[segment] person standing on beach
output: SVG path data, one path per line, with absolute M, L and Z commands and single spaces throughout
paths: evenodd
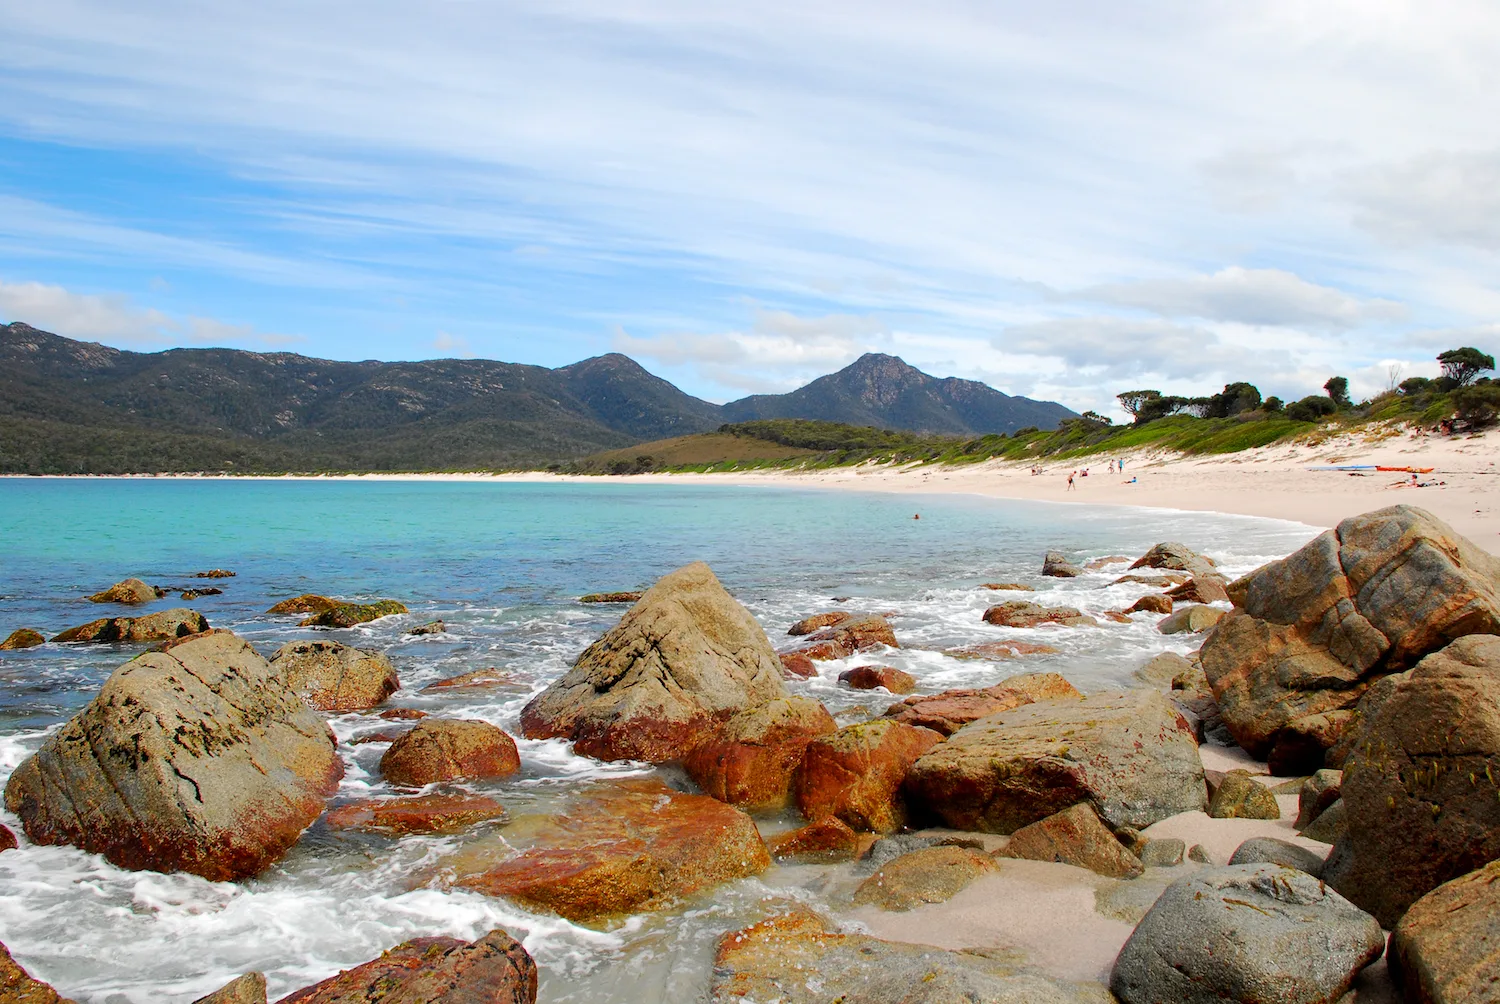
M 1067 479 L 1067 490 L 1074 490 L 1075 486 L 1075 478 L 1076 472 L 1070 472 L 1070 473 Z

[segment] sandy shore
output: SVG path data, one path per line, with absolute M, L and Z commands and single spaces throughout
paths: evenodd
M 783 471 L 701 475 L 681 474 L 637 475 L 618 481 L 763 485 L 915 493 L 967 493 L 1002 498 L 1219 512 L 1289 520 L 1327 528 L 1350 516 L 1402 502 L 1425 507 L 1491 553 L 1500 553 L 1500 434 L 1479 437 L 1446 439 L 1391 436 L 1375 442 L 1345 435 L 1317 445 L 1280 445 L 1218 457 L 1194 457 L 1138 451 L 1088 459 L 1088 477 L 1075 477 L 1072 491 L 1067 486 L 1068 473 L 1081 469 L 1085 462 L 1049 463 L 1035 476 L 1027 464 L 993 462 L 957 467 L 871 465 L 800 473 Z M 1348 472 L 1309 470 L 1323 465 L 1367 465 L 1434 468 L 1417 478 L 1429 487 L 1411 487 L 1409 474 L 1369 471 Z M 569 480 L 546 474 L 502 475 L 505 480 Z M 1124 474 L 1109 474 L 1110 459 L 1125 460 Z

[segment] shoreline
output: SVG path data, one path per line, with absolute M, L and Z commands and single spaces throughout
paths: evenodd
M 866 491 L 905 494 L 964 494 L 1016 500 L 1216 513 L 1282 520 L 1328 528 L 1348 517 L 1403 502 L 1427 509 L 1486 550 L 1500 555 L 1500 437 L 1476 436 L 1441 440 L 1403 435 L 1364 438 L 1345 435 L 1316 444 L 1281 444 L 1231 454 L 1199 456 L 1140 450 L 1064 462 L 1046 462 L 1036 476 L 1025 462 L 991 461 L 961 466 L 911 464 L 713 473 L 654 473 L 631 475 L 563 475 L 546 472 L 293 475 L 5 475 L 9 478 L 331 481 L 533 483 L 684 484 Z M 1410 475 L 1396 472 L 1310 470 L 1321 465 L 1357 465 L 1434 468 L 1417 479 L 1427 487 L 1409 487 Z M 1124 461 L 1125 474 L 1108 474 L 1111 459 Z M 1070 471 L 1090 471 L 1067 486 Z

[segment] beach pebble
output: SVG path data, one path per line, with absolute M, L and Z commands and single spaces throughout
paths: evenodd
M 1324 864 L 1323 857 L 1312 851 L 1299 845 L 1273 837 L 1262 836 L 1249 838 L 1237 848 L 1228 863 L 1232 865 L 1259 863 L 1272 863 L 1299 870 L 1320 878 Z
M 1171 884 L 1139 923 L 1116 959 L 1109 987 L 1122 1004 L 1333 1004 L 1347 991 L 1362 968 L 1380 956 L 1385 942 L 1378 922 L 1309 875 L 1273 864 L 1247 864 L 1200 870 Z
M 1140 848 L 1139 855 L 1142 864 L 1147 867 L 1173 867 L 1183 863 L 1186 847 L 1185 842 L 1179 838 L 1154 838 L 1149 840 Z
M 520 769 L 520 763 L 515 741 L 500 728 L 483 721 L 428 718 L 419 721 L 408 731 L 394 741 L 381 758 L 379 771 L 390 784 L 411 787 L 420 787 L 441 781 L 506 777 Z

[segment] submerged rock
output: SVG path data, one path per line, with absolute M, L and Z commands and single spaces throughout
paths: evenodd
M 801 907 L 722 937 L 716 952 L 710 996 L 712 1004 L 743 1004 L 774 1001 L 783 1004 L 828 1004 L 835 1001 L 863 1004 L 1105 1004 L 1111 1000 L 1104 988 L 1095 984 L 1074 985 L 1060 982 L 980 953 L 951 952 L 924 946 L 887 942 L 863 935 L 836 933 L 833 923 Z
M 293 688 L 310 705 L 320 711 L 344 712 L 368 709 L 381 703 L 400 687 L 395 668 L 385 654 L 353 648 L 337 641 L 293 641 L 279 648 L 271 658 L 271 666 L 286 675 Z
M 588 604 L 615 604 L 634 603 L 640 600 L 644 594 L 638 591 L 613 591 L 587 594 L 579 597 L 578 602 Z
M 888 834 L 901 828 L 905 820 L 905 807 L 900 792 L 910 767 L 917 758 L 943 740 L 937 732 L 884 719 L 850 725 L 808 744 L 793 783 L 798 808 L 809 820 L 834 815 L 857 830 Z
M 1035 592 L 1035 587 L 1021 583 L 1003 582 L 982 583 L 980 588 L 995 591 L 1020 591 Z
M 104 856 L 122 868 L 189 872 L 220 882 L 254 875 L 276 860 L 320 814 L 343 772 L 329 728 L 246 641 L 221 630 L 141 655 L 114 672 L 91 703 L 55 733 L 11 775 L 5 791 L 6 807 L 22 819 L 28 838 L 39 844 L 71 844 Z
M 730 719 L 715 738 L 694 749 L 685 759 L 684 768 L 705 793 L 720 800 L 749 809 L 764 810 L 783 808 L 788 802 L 791 776 L 802 760 L 807 744 L 836 730 L 835 722 L 820 702 L 803 696 L 778 698 L 742 712 Z
M 779 860 L 831 862 L 849 860 L 857 855 L 861 841 L 860 835 L 838 818 L 829 816 L 792 831 L 779 835 L 768 842 L 768 848 L 773 858 Z
M 1041 574 L 1050 577 L 1076 577 L 1083 574 L 1083 569 L 1068 560 L 1062 552 L 1052 550 L 1045 554 Z
M 1130 606 L 1124 609 L 1126 614 L 1141 612 L 1161 614 L 1171 614 L 1174 604 L 1172 597 L 1159 594 L 1149 594 L 1141 597 Z
M 86 597 L 90 601 L 96 603 L 116 603 L 128 605 L 135 605 L 151 602 L 166 595 L 166 590 L 152 586 L 137 578 L 128 578 L 100 592 Z
M 1108 877 L 1134 878 L 1143 872 L 1142 862 L 1102 823 L 1094 809 L 1087 802 L 1079 804 L 1016 830 L 1000 854 L 1006 857 L 1056 862 L 1082 867 Z
M 561 737 L 573 739 L 577 753 L 608 760 L 635 759 L 656 763 L 677 761 L 714 736 L 734 713 L 786 695 L 779 660 L 755 618 L 725 591 L 706 564 L 699 561 L 661 578 L 614 628 L 588 648 L 565 675 L 527 705 L 520 716 L 524 735 L 534 739 Z
M 1206 869 L 1171 884 L 1142 919 L 1116 959 L 1109 987 L 1122 1004 L 1335 1004 L 1347 992 L 1361 969 L 1381 955 L 1384 942 L 1379 923 L 1307 874 L 1272 864 L 1250 864 Z
M 1405 914 L 1392 932 L 1389 949 L 1389 967 L 1408 1004 L 1487 1004 L 1496 1000 L 1500 983 L 1500 862 L 1493 863 L 1448 882 L 1421 897 Z
M 1283 730 L 1300 718 L 1352 707 L 1376 678 L 1409 668 L 1426 655 L 1467 634 L 1500 633 L 1500 560 L 1466 540 L 1428 512 L 1408 506 L 1395 506 L 1345 520 L 1286 559 L 1269 564 L 1232 584 L 1229 591 L 1236 607 L 1207 639 L 1202 650 L 1203 664 L 1227 724 L 1239 744 L 1257 758 L 1267 758 Z
M 180 598 L 189 601 L 206 596 L 217 595 L 221 595 L 223 590 L 212 587 L 205 587 L 196 589 L 185 589 L 180 592 Z
M 71 1000 L 63 998 L 50 986 L 31 977 L 24 968 L 14 961 L 5 945 L 0 942 L 0 1002 L 7 1004 L 75 1004 Z
M 1059 606 L 1051 607 L 1025 600 L 1013 600 L 988 608 L 982 616 L 983 622 L 997 626 L 1023 628 L 1031 628 L 1046 624 L 1059 624 L 1065 626 L 1097 626 L 1097 620 L 1091 616 L 1083 614 L 1075 608 Z
M 506 812 L 500 802 L 487 797 L 462 793 L 436 793 L 406 798 L 370 799 L 346 805 L 330 811 L 324 820 L 333 829 L 357 829 L 387 832 L 396 835 L 419 833 L 448 833 L 461 831 L 481 822 L 503 818 Z
M 411 628 L 407 633 L 412 636 L 429 636 L 447 633 L 446 623 L 442 620 L 438 619 Z
M 844 611 L 833 611 L 810 616 L 794 623 L 787 631 L 788 636 L 805 636 L 825 628 L 838 625 L 852 619 L 853 615 Z
M 520 769 L 519 755 L 514 740 L 501 729 L 487 722 L 475 720 L 438 719 L 429 717 L 420 721 L 393 742 L 379 761 L 381 774 L 390 784 L 417 787 L 444 781 L 506 777 Z
M 1325 876 L 1341 893 L 1391 927 L 1414 901 L 1443 883 L 1500 858 L 1500 636 L 1470 634 L 1422 660 L 1414 670 L 1389 680 L 1389 692 L 1372 714 L 1361 713 L 1359 731 L 1344 767 L 1341 791 L 1348 831 L 1332 853 Z
M 1207 799 L 1197 745 L 1184 720 L 1159 692 L 1142 690 L 1125 693 L 1100 693 L 1080 700 L 1038 702 L 996 714 L 966 726 L 913 764 L 906 790 L 917 804 L 954 828 L 1007 833 L 1087 800 L 1110 826 L 1142 828 L 1179 812 L 1205 809 Z
M 148 643 L 174 640 L 209 631 L 209 623 L 201 614 L 187 608 L 175 608 L 135 618 L 122 617 L 101 619 L 67 630 L 52 638 L 52 642 L 133 643 Z
M 14 630 L 0 645 L 0 651 L 10 651 L 21 650 L 39 646 L 45 643 L 46 639 L 40 632 L 26 628 Z
M 16 836 L 9 828 L 0 823 L 0 852 L 18 847 L 18 842 Z
M 571 920 L 582 921 L 658 908 L 672 901 L 730 880 L 758 873 L 770 865 L 770 858 L 752 820 L 740 810 L 706 796 L 677 793 L 655 779 L 634 778 L 597 786 L 576 796 L 565 812 L 553 818 L 530 849 L 477 872 L 461 875 L 457 884 L 486 894 L 514 899 L 530 907 L 551 910 Z
M 367 604 L 337 601 L 330 608 L 314 613 L 298 624 L 304 627 L 348 628 L 389 616 L 407 613 L 409 608 L 398 601 L 383 599 Z
M 815 632 L 807 637 L 806 644 L 794 650 L 814 660 L 828 660 L 846 658 L 859 652 L 881 647 L 900 648 L 890 624 L 882 616 L 868 616 L 862 618 L 841 620 L 834 625 Z
M 941 845 L 921 849 L 902 855 L 885 864 L 860 884 L 853 897 L 854 906 L 873 905 L 887 911 L 907 911 L 926 904 L 946 902 L 980 876 L 998 872 L 999 868 L 989 856 L 971 848 Z
M 422 688 L 423 693 L 445 693 L 457 691 L 486 690 L 505 688 L 513 688 L 528 689 L 524 680 L 512 672 L 494 667 L 488 667 L 436 681 Z
M 412 938 L 371 961 L 281 999 L 277 1004 L 369 1004 L 379 1000 L 397 1004 L 535 1004 L 538 973 L 534 962 L 523 946 L 501 929 L 495 929 L 472 943 L 449 937 Z
M 193 1004 L 267 1004 L 267 985 L 264 975 L 258 972 L 251 972 L 238 977 L 216 991 L 193 1002 Z
M 917 682 L 915 677 L 898 669 L 886 666 L 860 666 L 845 671 L 839 674 L 838 680 L 852 689 L 861 690 L 870 690 L 882 688 L 893 694 L 908 694 L 916 688 Z
M 233 577 L 237 576 L 234 571 L 223 569 L 211 569 L 207 571 L 194 573 L 193 577 L 207 579 L 219 579 Z
M 943 654 L 959 660 L 987 659 L 994 660 L 1008 660 L 1029 655 L 1059 654 L 1061 650 L 1048 645 L 1014 639 L 1003 639 L 947 649 L 943 650 Z

